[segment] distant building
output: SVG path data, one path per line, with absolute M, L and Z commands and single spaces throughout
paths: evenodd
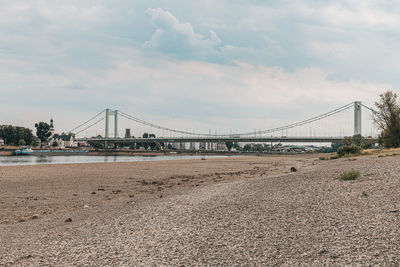
M 225 146 L 225 142 L 220 142 L 216 144 L 216 150 L 219 151 L 226 151 L 227 149 L 226 144 Z
M 0 146 L 4 146 L 5 144 L 4 140 L 0 138 Z
M 50 132 L 51 134 L 48 140 L 48 146 L 53 147 L 54 145 L 52 144 L 56 143 L 58 148 L 72 147 L 76 147 L 78 145 L 77 144 L 74 139 L 74 135 L 70 133 L 68 134 L 63 133 L 61 134 L 56 134 L 55 131 L 54 125 L 54 121 L 51 117 L 50 124 Z
M 54 126 L 53 122 L 54 122 L 52 118 L 51 117 L 50 124 L 50 134 L 51 132 L 50 138 L 52 138 L 53 137 L 55 133 Z
M 126 128 L 125 133 L 125 138 L 131 138 L 132 136 L 131 135 L 130 128 Z
M 54 134 L 52 138 L 50 140 L 50 145 L 52 146 L 55 141 L 57 143 L 57 147 L 61 148 L 70 147 L 76 147 L 77 145 L 74 140 L 74 136 L 71 134 L 64 134 L 58 135 L 60 134 Z
M 199 150 L 206 150 L 206 143 L 204 142 L 200 142 L 199 145 Z
M 190 142 L 190 150 L 196 150 L 196 146 L 194 142 Z

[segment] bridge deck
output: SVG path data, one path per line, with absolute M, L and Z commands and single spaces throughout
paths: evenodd
M 243 137 L 239 138 L 229 137 L 158 137 L 156 138 L 78 138 L 77 141 L 85 141 L 93 143 L 113 142 L 114 143 L 130 143 L 153 142 L 293 142 L 316 143 L 320 143 L 343 142 L 345 137 Z M 375 140 L 377 139 L 370 138 L 369 140 Z

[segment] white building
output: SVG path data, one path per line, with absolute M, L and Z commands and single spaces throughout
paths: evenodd
M 55 133 L 54 124 L 54 122 L 52 118 L 51 117 L 50 124 L 50 132 L 51 134 L 48 140 L 48 144 L 50 147 L 54 147 L 54 145 L 52 144 L 56 143 L 57 144 L 56 147 L 60 148 L 73 147 L 77 147 L 78 144 L 75 142 L 73 134 L 69 133 L 69 134 L 62 133 L 61 135 Z
M 57 143 L 57 147 L 61 148 L 70 147 L 76 147 L 77 145 L 72 134 L 64 134 L 60 135 L 58 134 L 54 134 L 50 140 L 50 144 L 52 147 L 54 142 L 55 142 Z

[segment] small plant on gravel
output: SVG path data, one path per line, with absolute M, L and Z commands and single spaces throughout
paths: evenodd
M 357 170 L 350 170 L 352 171 L 345 172 L 341 174 L 340 179 L 341 180 L 354 180 L 356 179 L 360 176 L 360 172 Z
M 319 157 L 319 160 L 326 160 L 328 158 L 324 157 Z
M 367 197 L 370 195 L 365 191 L 364 191 L 361 193 L 363 197 Z

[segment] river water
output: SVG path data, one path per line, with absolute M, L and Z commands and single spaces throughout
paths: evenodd
M 29 155 L 27 156 L 0 156 L 0 166 L 32 165 L 45 164 L 61 164 L 84 163 L 93 163 L 116 162 L 129 162 L 148 161 L 171 160 L 193 159 L 210 158 L 221 158 L 227 156 L 180 156 L 176 155 L 162 156 L 90 156 L 86 155 L 68 156 L 44 156 L 46 155 L 38 156 Z

